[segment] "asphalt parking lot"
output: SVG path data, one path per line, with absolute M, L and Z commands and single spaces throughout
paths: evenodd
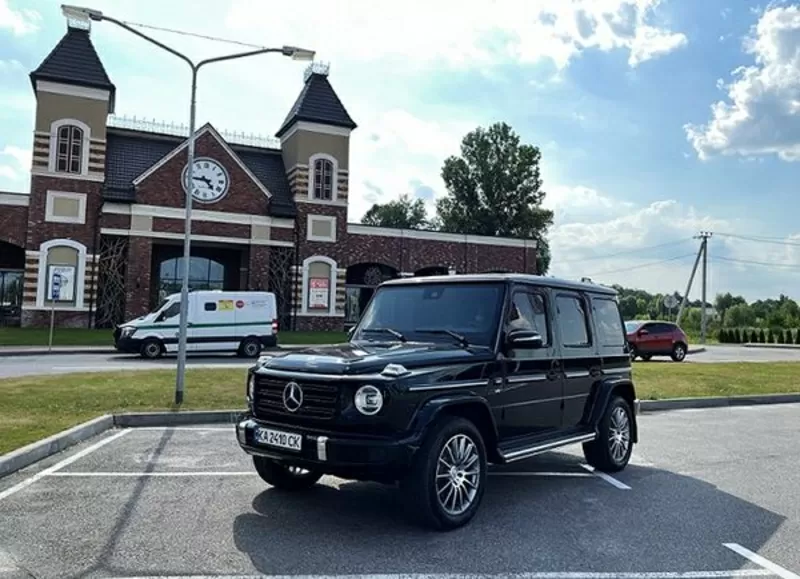
M 221 426 L 114 430 L 0 481 L 0 578 L 129 577 L 217 577 L 370 575 L 383 577 L 454 578 L 460 574 L 485 577 L 517 575 L 517 579 L 658 579 L 778 576 L 797 579 L 800 568 L 800 448 L 800 404 L 675 411 L 641 416 L 642 439 L 627 470 L 605 479 L 583 468 L 579 448 L 543 455 L 524 463 L 494 470 L 480 511 L 470 526 L 446 534 L 423 531 L 407 521 L 394 488 L 327 478 L 306 494 L 288 495 L 271 489 L 255 475 L 248 458 L 237 448 L 232 427 Z

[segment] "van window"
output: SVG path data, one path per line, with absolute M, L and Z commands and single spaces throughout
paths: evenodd
M 593 298 L 593 302 L 595 314 L 595 322 L 598 335 L 599 343 L 604 346 L 622 346 L 625 342 L 625 336 L 622 325 L 620 313 L 616 301 L 606 298 Z
M 166 308 L 162 313 L 160 317 L 165 320 L 172 318 L 180 314 L 180 302 L 176 301 Z
M 206 302 L 204 305 L 204 311 L 215 311 L 217 310 L 217 306 L 216 302 Z

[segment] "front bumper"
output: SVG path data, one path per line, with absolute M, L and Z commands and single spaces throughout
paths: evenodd
M 141 339 L 132 337 L 124 337 L 115 335 L 114 343 L 116 350 L 126 353 L 139 353 L 143 342 Z
M 638 398 L 634 400 L 634 405 L 633 409 L 634 413 L 635 416 L 639 416 L 641 413 L 641 402 Z
M 238 444 L 248 454 L 271 458 L 304 468 L 320 470 L 332 474 L 339 474 L 345 477 L 382 479 L 390 478 L 409 468 L 418 445 L 415 439 L 370 438 L 331 432 L 313 431 L 303 428 L 288 427 L 281 424 L 273 424 L 247 416 L 238 422 L 236 427 Z M 256 441 L 255 430 L 258 426 L 302 435 L 301 451 L 297 452 L 267 445 Z

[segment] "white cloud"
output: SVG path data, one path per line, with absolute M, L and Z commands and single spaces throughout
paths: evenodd
M 28 8 L 15 9 L 9 4 L 9 0 L 0 0 L 0 29 L 10 30 L 13 35 L 17 36 L 21 36 L 35 32 L 38 30 L 41 17 L 36 11 Z
M 574 56 L 587 49 L 611 50 L 621 48 L 630 51 L 629 64 L 633 66 L 682 46 L 687 42 L 686 36 L 655 25 L 654 14 L 660 0 L 536 0 L 512 0 L 466 3 L 455 0 L 441 0 L 434 3 L 418 0 L 401 3 L 382 3 L 379 10 L 369 0 L 342 0 L 333 11 L 324 0 L 311 0 L 304 3 L 304 10 L 284 13 L 278 21 L 273 16 L 271 6 L 259 0 L 235 0 L 225 23 L 233 29 L 267 38 L 288 37 L 296 44 L 315 48 L 322 59 L 348 59 L 370 61 L 388 57 L 402 60 L 411 65 L 444 61 L 453 66 L 477 67 L 507 61 L 530 63 L 548 57 L 559 68 L 565 68 Z
M 30 168 L 32 153 L 31 149 L 25 149 L 17 146 L 7 145 L 3 149 L 0 155 L 12 157 L 17 163 L 20 170 L 27 170 Z
M 0 178 L 5 178 L 11 180 L 17 180 L 19 176 L 18 175 L 14 168 L 8 165 L 0 165 Z
M 745 43 L 746 53 L 754 55 L 755 65 L 741 66 L 732 72 L 733 82 L 723 87 L 727 90 L 727 100 L 720 100 L 712 105 L 712 118 L 708 123 L 701 125 L 687 124 L 685 128 L 687 136 L 702 160 L 715 154 L 748 156 L 774 154 L 786 161 L 800 160 L 800 7 L 795 6 L 773 7 L 763 13 Z

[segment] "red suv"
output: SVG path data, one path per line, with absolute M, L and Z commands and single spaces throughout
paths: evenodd
M 674 323 L 663 321 L 634 321 L 625 322 L 627 338 L 630 348 L 632 360 L 638 357 L 646 361 L 651 359 L 653 355 L 662 356 L 670 356 L 673 361 L 680 362 L 684 360 L 688 351 L 688 338 L 681 328 Z

